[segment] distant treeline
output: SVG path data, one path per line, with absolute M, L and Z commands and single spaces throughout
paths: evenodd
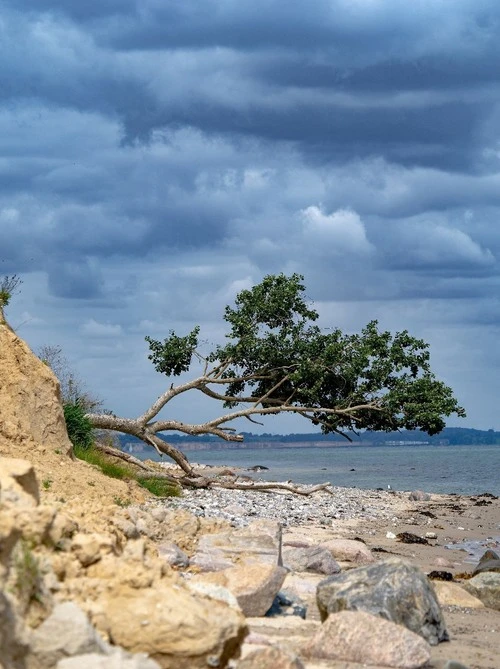
M 440 434 L 432 436 L 420 431 L 380 432 L 363 432 L 359 434 L 349 434 L 350 438 L 357 443 L 379 445 L 389 444 L 393 445 L 408 442 L 418 445 L 418 443 L 440 445 L 444 444 L 455 445 L 465 444 L 476 445 L 491 445 L 500 444 L 500 431 L 463 428 L 445 428 Z M 314 442 L 320 442 L 347 445 L 347 440 L 339 435 L 333 434 L 326 435 L 319 433 L 267 434 L 255 434 L 247 432 L 242 432 L 246 446 L 252 443 L 267 444 L 271 446 L 275 444 L 288 444 Z M 172 433 L 166 433 L 161 435 L 169 442 L 180 446 L 194 443 L 207 444 L 206 448 L 228 447 L 228 443 L 211 435 L 201 435 L 196 437 Z M 122 447 L 133 444 L 142 444 L 143 442 L 132 436 L 120 434 L 118 438 Z M 230 447 L 237 448 L 241 445 L 234 443 Z

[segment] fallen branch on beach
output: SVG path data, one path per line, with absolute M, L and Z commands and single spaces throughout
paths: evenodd
M 142 476 L 164 480 L 183 487 L 200 488 L 219 488 L 239 490 L 250 490 L 264 492 L 268 492 L 276 490 L 282 490 L 300 495 L 307 496 L 319 491 L 324 491 L 333 495 L 332 485 L 328 482 L 309 487 L 304 487 L 286 483 L 237 481 L 232 482 L 220 481 L 196 474 L 193 469 L 189 475 L 177 476 L 158 471 L 148 466 L 142 461 L 134 456 L 102 443 L 96 443 L 95 448 L 106 455 L 120 459 L 139 468 Z

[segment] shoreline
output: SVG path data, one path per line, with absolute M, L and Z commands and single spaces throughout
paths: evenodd
M 491 495 L 430 494 L 430 499 L 411 500 L 409 491 L 400 491 L 334 487 L 332 495 L 320 490 L 307 498 L 282 491 L 265 492 L 232 490 L 218 488 L 186 490 L 183 497 L 148 503 L 155 506 L 159 504 L 170 509 L 184 509 L 200 517 L 221 519 L 238 529 L 262 517 L 278 521 L 282 526 L 282 545 L 317 545 L 332 539 L 357 539 L 365 544 L 377 561 L 396 556 L 410 561 L 427 574 L 433 571 L 447 572 L 459 586 L 479 561 L 463 548 L 463 541 L 478 548 L 479 558 L 487 548 L 500 551 L 500 500 Z M 484 607 L 473 608 L 456 603 L 441 606 L 450 635 L 450 641 L 432 648 L 432 668 L 442 669 L 448 660 L 454 659 L 469 669 L 497 669 L 500 655 L 500 611 Z M 425 543 L 402 543 L 395 538 L 401 533 L 408 533 L 419 537 L 436 536 Z M 279 618 L 273 623 L 263 619 L 249 628 L 258 633 L 280 627 Z M 200 471 L 216 478 L 225 468 L 200 465 Z M 248 653 L 256 647 L 248 644 Z

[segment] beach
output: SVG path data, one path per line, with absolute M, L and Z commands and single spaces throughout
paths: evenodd
M 285 492 L 258 492 L 217 489 L 185 491 L 184 497 L 163 502 L 170 507 L 186 509 L 198 516 L 223 519 L 235 527 L 242 527 L 258 518 L 268 518 L 281 523 L 283 530 L 283 545 L 313 545 L 340 538 L 362 540 L 378 561 L 395 556 L 410 560 L 427 574 L 435 571 L 448 572 L 458 584 L 463 584 L 487 548 L 500 552 L 500 500 L 489 494 L 476 496 L 431 494 L 428 500 L 412 500 L 409 493 L 389 490 L 365 490 L 333 487 L 333 495 L 323 491 L 304 497 Z M 489 608 L 453 605 L 442 607 L 451 641 L 432 647 L 432 667 L 441 668 L 450 660 L 458 661 L 470 669 L 498 669 L 500 654 L 500 612 Z M 256 632 L 269 635 L 273 642 L 290 642 L 290 628 L 280 629 L 280 623 L 256 621 Z M 403 543 L 396 538 L 401 532 L 418 537 L 435 536 L 424 543 Z M 220 481 L 225 479 L 223 468 L 201 466 L 200 471 Z M 356 665 L 331 664 L 327 667 L 352 667 Z M 297 645 L 304 638 L 295 630 Z

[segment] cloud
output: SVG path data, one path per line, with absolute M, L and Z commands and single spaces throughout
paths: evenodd
M 320 207 L 313 205 L 302 210 L 303 230 L 306 240 L 310 246 L 317 247 L 321 253 L 330 254 L 342 254 L 348 252 L 362 255 L 370 252 L 371 246 L 367 239 L 364 226 L 358 214 L 354 211 L 347 209 L 340 209 L 330 214 L 325 214 Z
M 119 324 L 101 323 L 93 319 L 90 319 L 84 323 L 81 328 L 81 332 L 85 335 L 93 337 L 116 337 L 122 335 L 122 329 Z

